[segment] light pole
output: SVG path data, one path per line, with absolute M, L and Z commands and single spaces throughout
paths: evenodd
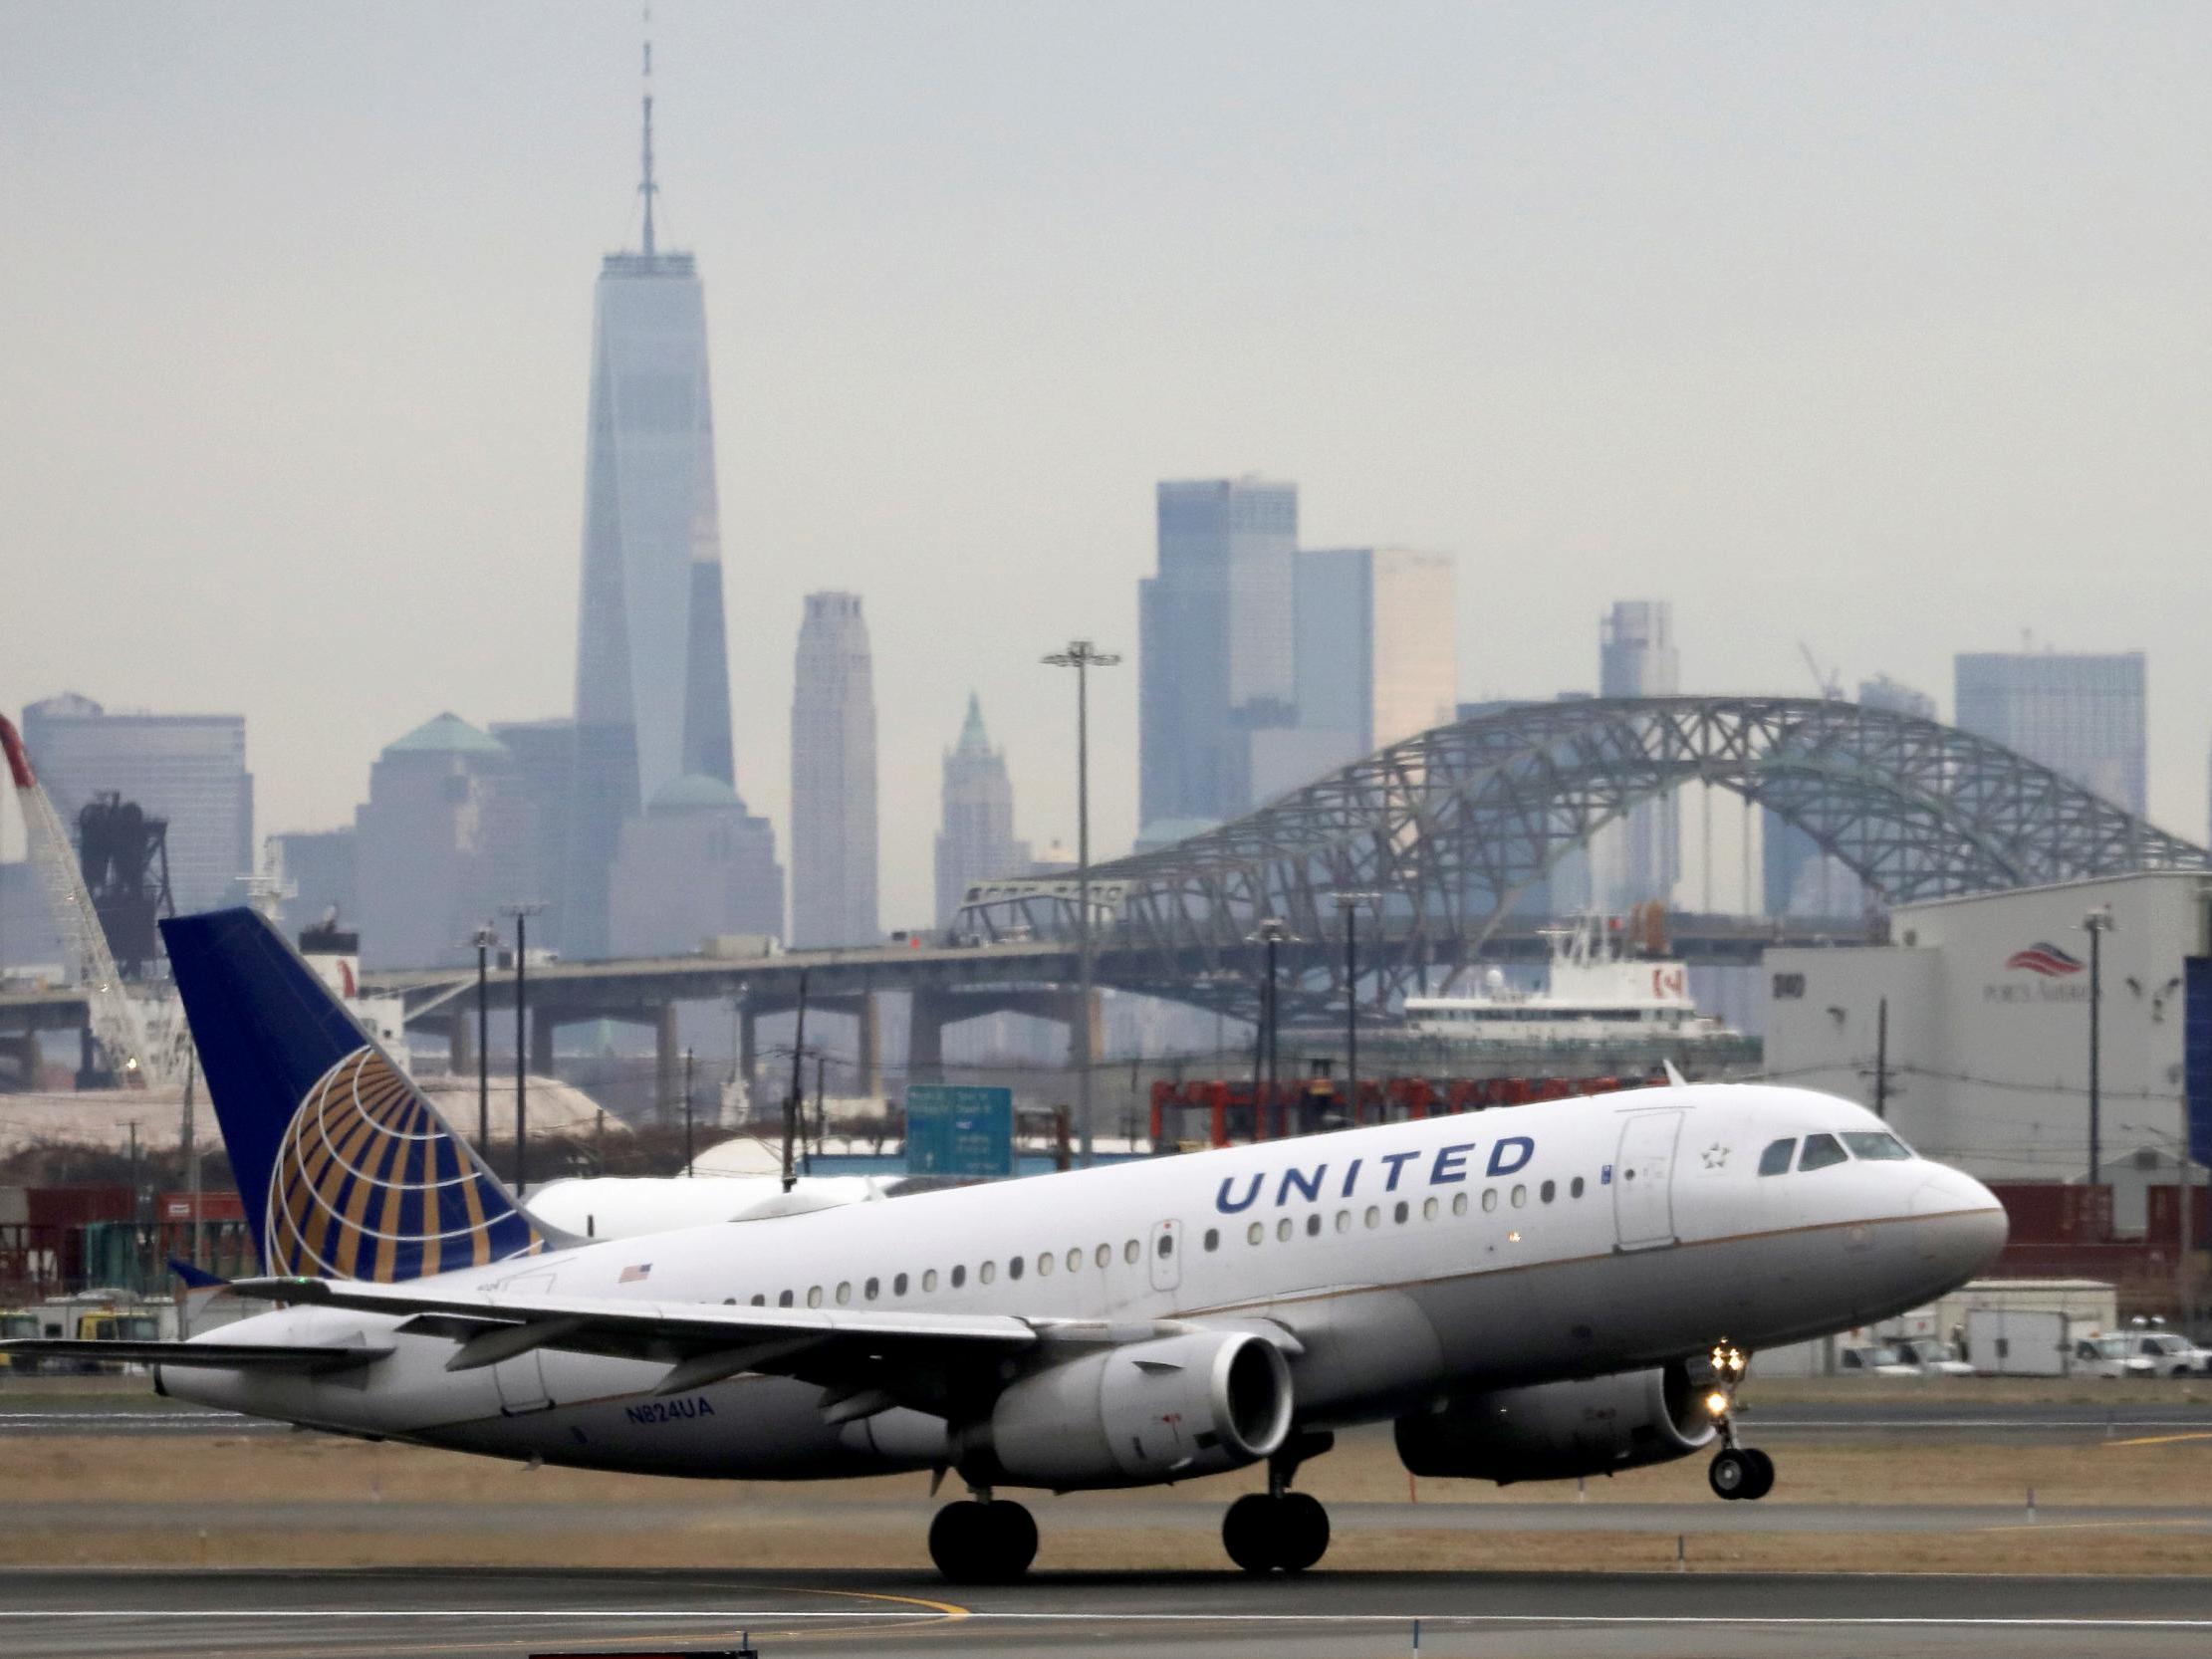
M 1279 1089 L 1277 952 L 1279 944 L 1295 939 L 1286 922 L 1274 917 L 1260 919 L 1248 940 L 1263 944 L 1265 967 L 1261 998 L 1262 1050 L 1265 1054 L 1267 1096 L 1271 1102 Z M 1256 1086 L 1254 1140 L 1261 1139 L 1264 1109 Z
M 1360 905 L 1374 905 L 1379 913 L 1381 894 L 1370 891 L 1339 891 L 1334 896 L 1334 903 L 1344 918 L 1345 963 L 1347 1008 L 1347 1095 L 1353 1125 L 1359 1121 L 1357 1045 L 1357 983 L 1355 917 Z
M 527 918 L 545 909 L 542 901 L 504 905 L 501 912 L 514 918 L 516 930 L 515 964 L 516 1032 L 516 1100 L 515 1195 L 518 1200 L 524 1197 L 527 1184 L 527 1066 L 529 1056 L 526 1019 Z
M 478 1155 L 489 1161 L 488 969 L 489 953 L 497 942 L 497 931 L 487 923 L 474 932 L 473 941 L 478 957 L 477 1063 L 479 1091 L 479 1117 L 477 1147 Z
M 1090 1168 L 1094 1160 L 1092 1068 L 1095 1061 L 1092 1003 L 1093 990 L 1088 808 L 1088 671 L 1093 667 L 1109 667 L 1122 660 L 1118 654 L 1099 650 L 1090 640 L 1076 639 L 1063 651 L 1050 653 L 1041 660 L 1047 665 L 1076 668 L 1078 687 L 1078 898 L 1079 1000 L 1075 1049 L 1078 1061 L 1078 1110 L 1081 1167 Z
M 2088 912 L 2082 925 L 2089 933 L 2090 959 L 2088 1072 L 2089 1183 L 2092 1189 L 2097 1181 L 2100 1164 L 2100 1045 L 2101 939 L 2104 933 L 2113 929 L 2114 923 L 2109 907 L 2104 906 Z

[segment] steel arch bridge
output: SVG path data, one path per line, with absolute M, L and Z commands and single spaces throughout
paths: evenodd
M 1279 917 L 1299 942 L 1285 957 L 1284 1005 L 1296 1016 L 1344 1006 L 1335 893 L 1380 894 L 1380 923 L 1364 918 L 1361 975 L 1379 1004 L 1405 993 L 1425 970 L 1470 963 L 1503 918 L 1570 853 L 1642 803 L 1693 783 L 1727 788 L 1802 830 L 1890 903 L 2139 870 L 2212 868 L 2212 855 L 2002 746 L 1933 721 L 1839 701 L 1777 696 L 1571 700 L 1513 707 L 1407 738 L 1200 836 L 1094 867 L 1093 902 L 1101 981 L 1243 1014 L 1252 1008 L 1255 924 Z M 985 882 L 969 889 L 967 913 L 986 936 L 1073 937 L 1077 883 L 1060 879 Z

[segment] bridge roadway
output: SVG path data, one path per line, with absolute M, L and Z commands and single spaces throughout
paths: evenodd
M 549 1071 L 558 1027 L 605 1020 L 657 1027 L 663 1066 L 675 1065 L 675 1006 L 744 998 L 740 1035 L 750 1064 L 754 1021 L 795 1008 L 803 975 L 811 1011 L 857 1017 L 862 1056 L 877 1053 L 875 996 L 895 992 L 912 996 L 909 1064 L 925 1068 L 939 1060 L 944 1027 L 993 1014 L 1015 1012 L 1056 1020 L 1075 1030 L 1077 952 L 1061 941 L 1014 941 L 973 945 L 930 943 L 800 951 L 757 957 L 687 956 L 534 965 L 527 976 L 533 1066 Z M 1096 984 L 1213 1006 L 1230 984 L 1241 997 L 1258 970 L 1258 947 L 1235 953 L 1192 950 L 1164 977 L 1158 946 L 1125 947 L 1108 935 L 1095 950 Z M 1770 946 L 1852 942 L 1864 935 L 1862 922 L 1680 915 L 1670 919 L 1670 949 L 1692 965 L 1753 966 Z M 462 1058 L 472 1053 L 476 979 L 473 968 L 375 970 L 362 975 L 365 993 L 404 998 L 409 1028 L 446 1035 Z M 85 998 L 73 988 L 0 991 L 0 1042 L 34 1031 L 81 1029 L 87 1021 Z M 1539 961 L 1549 954 L 1544 923 L 1494 931 L 1482 948 L 1485 961 Z M 1305 971 L 1324 973 L 1342 959 L 1339 940 L 1294 941 L 1280 948 L 1285 982 Z M 490 980 L 487 998 L 494 1008 L 513 1008 L 514 976 L 503 972 Z M 1403 947 L 1379 936 L 1362 942 L 1363 953 Z M 1094 1046 L 1100 1017 L 1093 1007 Z

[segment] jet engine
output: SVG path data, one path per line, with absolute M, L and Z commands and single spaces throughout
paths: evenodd
M 1606 1473 L 1671 1461 L 1702 1449 L 1714 1440 L 1717 1428 L 1681 1363 L 1662 1368 L 1489 1392 L 1455 1400 L 1440 1410 L 1399 1418 L 1394 1429 L 1399 1458 L 1413 1475 L 1486 1479 L 1502 1484 Z
M 955 1437 L 956 1465 L 971 1480 L 1065 1490 L 1141 1484 L 1202 1475 L 1247 1465 L 1276 1451 L 1288 1436 L 1292 1419 L 1292 1388 L 1287 1362 L 1272 1342 L 1246 1331 L 1197 1332 L 1116 1346 L 1057 1364 L 1018 1379 L 1000 1394 L 988 1418 L 964 1427 Z

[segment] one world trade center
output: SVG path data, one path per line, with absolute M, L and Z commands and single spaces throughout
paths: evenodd
M 704 304 L 693 255 L 655 246 L 649 46 L 642 153 L 640 250 L 606 255 L 596 287 L 572 777 L 561 929 L 561 946 L 571 957 L 604 957 L 609 945 L 609 874 L 622 822 L 681 776 L 700 775 L 735 789 Z

